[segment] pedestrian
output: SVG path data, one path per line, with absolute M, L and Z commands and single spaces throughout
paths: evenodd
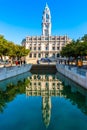
M 24 59 L 24 66 L 26 62 L 25 61 Z
M 16 63 L 16 67 L 18 65 L 18 61 L 16 59 L 15 65 Z
M 18 62 L 18 65 L 20 65 L 20 59 Z
M 39 60 L 37 60 L 37 64 L 39 64 Z

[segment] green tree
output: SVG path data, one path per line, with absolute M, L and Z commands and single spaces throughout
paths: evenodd
M 24 46 L 17 45 L 12 42 L 8 41 L 3 37 L 5 36 L 0 35 L 0 56 L 2 59 L 2 56 L 8 56 L 12 59 L 16 57 L 20 58 L 24 56 L 27 56 L 29 53 L 30 52 L 28 48 L 27 50 Z
M 61 56 L 72 57 L 73 57 L 77 58 L 78 56 L 83 57 L 83 56 L 87 56 L 87 42 L 86 41 L 82 41 L 77 39 L 76 41 L 72 41 L 72 43 L 70 44 L 68 44 L 64 47 L 63 48 L 61 52 Z
M 8 55 L 9 48 L 8 43 L 6 39 L 4 39 L 4 36 L 0 35 L 0 55 L 1 57 L 4 56 Z
M 60 51 L 61 56 L 63 56 L 64 58 L 64 56 L 68 57 L 72 57 L 75 56 L 75 41 L 71 41 L 73 42 L 71 44 L 67 44 L 64 48 L 63 46 L 61 53 Z
M 85 42 L 87 42 L 87 34 L 86 34 L 80 39 L 83 40 Z
M 16 54 L 18 58 L 20 58 L 28 55 L 30 51 L 30 50 L 25 48 L 24 46 L 17 45 L 17 47 Z

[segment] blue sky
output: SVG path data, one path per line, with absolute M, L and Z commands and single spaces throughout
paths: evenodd
M 20 44 L 23 38 L 24 38 L 29 35 L 31 36 L 35 35 L 33 36 L 41 35 L 42 33 L 41 25 L 42 19 L 42 14 L 46 4 L 46 1 L 49 7 L 51 12 L 52 22 L 52 35 L 68 35 L 70 38 L 75 39 L 76 39 L 83 36 L 85 34 L 87 34 L 87 0 L 0 0 L 0 34 L 4 35 L 4 37 L 8 40 L 12 41 L 17 44 Z

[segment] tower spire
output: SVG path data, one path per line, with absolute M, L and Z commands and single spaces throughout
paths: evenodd
M 46 1 L 46 6 L 48 9 L 48 5 Z
M 47 36 L 51 35 L 51 17 L 50 10 L 47 3 L 46 4 L 43 14 L 42 19 L 42 35 Z

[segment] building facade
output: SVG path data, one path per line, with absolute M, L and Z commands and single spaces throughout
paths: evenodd
M 27 61 L 29 61 L 30 63 L 30 61 L 34 62 L 38 60 L 39 59 L 47 57 L 53 57 L 55 58 L 60 56 L 60 52 L 63 46 L 64 47 L 67 43 L 68 45 L 71 41 L 71 39 L 69 39 L 66 35 L 64 36 L 52 36 L 51 33 L 51 29 L 52 25 L 51 20 L 51 15 L 50 10 L 47 4 L 46 4 L 45 8 L 43 12 L 42 19 L 42 35 L 40 36 L 28 36 L 22 41 L 22 45 L 26 47 L 26 49 L 30 49 L 30 52 L 28 56 L 26 57 Z

